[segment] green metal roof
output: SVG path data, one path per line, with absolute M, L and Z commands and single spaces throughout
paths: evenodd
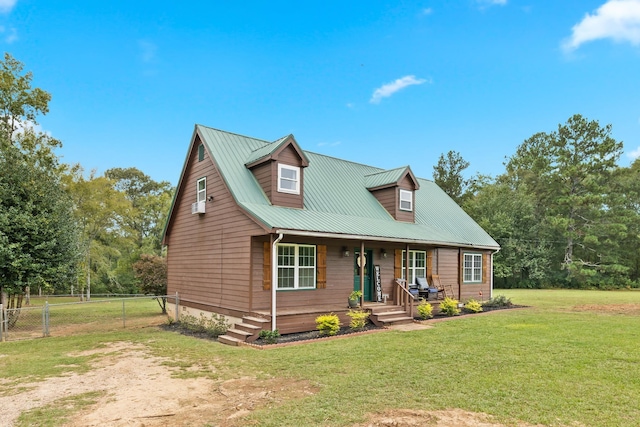
M 282 143 L 284 138 L 273 143 L 197 125 L 196 129 L 213 158 L 216 165 L 237 203 L 269 229 L 292 234 L 299 233 L 364 238 L 372 240 L 386 240 L 429 243 L 436 245 L 474 247 L 498 249 L 499 245 L 470 217 L 432 181 L 418 178 L 419 189 L 415 193 L 415 223 L 395 221 L 368 189 L 395 182 L 404 174 L 408 166 L 389 171 L 305 151 L 309 164 L 304 170 L 304 209 L 298 209 L 272 205 L 252 173 L 245 165 L 261 158 L 274 150 L 274 144 Z

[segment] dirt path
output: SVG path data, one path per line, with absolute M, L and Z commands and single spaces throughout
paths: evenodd
M 121 342 L 108 344 L 103 348 L 81 353 L 71 354 L 76 356 L 99 355 L 91 371 L 83 374 L 71 374 L 24 385 L 24 391 L 11 396 L 0 397 L 0 427 L 11 427 L 22 412 L 52 404 L 60 399 L 85 393 L 99 391 L 103 394 L 96 404 L 76 414 L 65 425 L 71 427 L 101 426 L 108 427 L 133 426 L 137 427 L 176 426 L 243 426 L 242 417 L 263 406 L 314 394 L 319 390 L 306 382 L 280 378 L 265 380 L 250 378 L 240 378 L 224 381 L 201 378 L 178 379 L 168 373 L 173 369 L 163 365 L 164 359 L 150 355 L 143 345 Z M 492 422 L 490 416 L 458 410 L 424 412 L 400 409 L 371 414 L 366 422 L 358 427 L 409 427 L 418 426 L 453 427 L 505 427 L 501 424 Z M 196 368 L 215 372 L 214 366 Z M 519 427 L 535 427 L 528 424 L 519 424 Z

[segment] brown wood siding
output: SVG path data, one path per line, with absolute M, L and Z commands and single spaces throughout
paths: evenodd
M 172 226 L 170 232 L 166 237 L 168 248 L 168 293 L 173 295 L 176 291 L 184 302 L 196 303 L 213 311 L 222 306 L 227 311 L 248 311 L 250 303 L 250 262 L 251 236 L 264 231 L 243 212 L 235 203 L 210 159 L 197 162 L 198 150 L 192 147 L 191 152 L 174 208 Z M 191 214 L 191 204 L 196 201 L 196 183 L 198 179 L 207 176 L 207 196 L 213 196 L 214 200 L 206 203 L 206 214 Z M 201 143 L 196 136 L 195 145 Z
M 299 309 L 306 306 L 310 307 L 328 305 L 346 306 L 349 293 L 353 290 L 354 282 L 354 248 L 359 246 L 359 242 L 323 239 L 299 238 L 284 235 L 283 243 L 311 244 L 319 246 L 326 246 L 326 287 L 307 290 L 285 290 L 277 292 L 277 309 Z M 264 273 L 262 263 L 264 247 L 264 238 L 256 237 L 252 246 L 253 264 L 252 268 L 254 281 L 253 292 L 254 310 L 270 310 L 271 304 L 271 291 L 262 291 L 262 278 Z M 393 297 L 394 267 L 393 247 L 378 244 L 365 244 L 365 248 L 373 250 L 373 263 L 380 266 L 381 275 L 382 293 Z M 350 251 L 350 257 L 344 257 L 342 249 L 346 246 Z M 382 258 L 381 253 L 382 248 L 388 252 L 387 258 Z M 318 259 L 315 264 L 318 268 Z
M 397 194 L 396 187 L 391 187 L 373 191 L 372 193 L 383 207 L 384 207 L 395 220 L 398 215 L 396 202 Z
M 441 282 L 445 286 L 450 284 L 453 289 L 456 298 L 458 298 L 459 289 L 458 272 L 458 249 L 440 248 L 436 249 L 437 255 L 437 261 L 436 263 L 437 269 L 436 273 L 440 276 Z
M 270 200 L 273 192 L 272 171 L 272 163 L 274 163 L 270 161 L 265 163 L 264 163 L 257 166 L 252 169 L 253 174 L 269 200 Z
M 279 192 L 277 191 L 278 185 L 278 162 L 271 162 L 271 176 L 272 186 L 271 201 L 273 205 L 297 208 L 303 208 L 304 186 L 304 169 L 300 167 L 300 195 Z M 281 162 L 285 164 L 290 164 L 285 162 Z
M 295 149 L 290 144 L 280 152 L 277 157 L 277 161 L 281 163 L 293 166 L 298 166 L 299 168 L 302 164 L 302 160 Z

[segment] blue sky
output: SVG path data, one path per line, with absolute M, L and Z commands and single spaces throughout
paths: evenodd
M 521 1 L 515 0 L 409 1 L 223 1 L 191 2 L 159 1 L 68 1 L 0 0 L 0 44 L 34 73 L 34 85 L 51 92 L 50 114 L 40 119 L 40 127 L 63 141 L 62 160 L 101 173 L 108 168 L 135 166 L 155 179 L 177 183 L 195 123 L 272 141 L 292 132 L 303 149 L 384 168 L 410 165 L 416 175 L 430 179 L 439 154 L 455 149 L 471 163 L 468 173 L 498 174 L 504 171 L 503 162 L 523 140 L 538 132 L 550 132 L 575 113 L 613 126 L 613 137 L 624 142 L 625 152 L 619 163 L 627 166 L 640 152 L 640 0 Z

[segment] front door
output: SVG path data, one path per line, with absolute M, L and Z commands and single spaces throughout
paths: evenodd
M 372 301 L 373 291 L 373 255 L 372 250 L 365 250 L 364 287 L 363 291 L 364 301 Z M 360 267 L 359 263 L 360 253 L 360 249 L 358 248 L 354 250 L 354 290 L 360 290 Z

